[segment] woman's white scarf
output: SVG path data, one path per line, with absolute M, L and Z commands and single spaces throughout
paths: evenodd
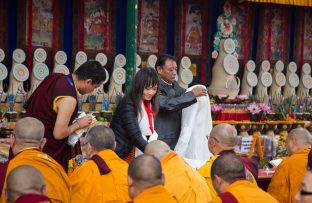
M 144 139 L 149 142 L 155 140 L 157 140 L 158 136 L 158 135 L 154 128 L 154 133 L 152 133 L 149 125 L 148 116 L 144 106 L 143 100 L 141 103 L 141 110 L 142 108 L 141 115 L 139 111 L 138 114 L 138 122 L 143 139 Z M 135 157 L 141 154 L 143 154 L 143 152 L 137 148 L 135 150 Z M 152 118 L 153 128 L 154 126 L 154 119 Z M 149 140 L 148 141 L 146 136 L 150 136 Z

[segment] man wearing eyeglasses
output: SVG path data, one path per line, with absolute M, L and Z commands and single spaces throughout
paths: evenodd
M 208 139 L 208 146 L 209 150 L 214 156 L 209 159 L 198 171 L 206 180 L 208 186 L 210 190 L 212 198 L 216 197 L 217 194 L 212 184 L 211 173 L 211 167 L 213 163 L 218 156 L 222 154 L 228 153 L 235 154 L 234 150 L 236 146 L 237 134 L 236 128 L 229 124 L 220 124 L 215 126 L 212 130 Z M 249 181 L 257 185 L 255 178 L 257 177 L 258 173 L 257 161 L 250 160 L 245 157 L 241 157 L 242 160 L 246 168 L 246 176 Z

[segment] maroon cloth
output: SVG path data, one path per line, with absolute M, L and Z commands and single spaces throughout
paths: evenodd
M 53 132 L 57 116 L 57 113 L 53 109 L 53 102 L 56 97 L 61 96 L 70 96 L 76 99 L 78 104 L 77 94 L 73 82 L 71 75 L 66 76 L 62 74 L 58 73 L 52 73 L 46 77 L 36 89 L 31 96 L 27 102 L 25 106 L 26 111 L 25 116 L 30 117 L 34 117 L 42 121 L 45 127 L 45 138 L 48 139 L 43 151 L 52 157 L 65 168 L 66 172 L 68 168 L 68 162 L 71 157 L 71 147 L 67 143 L 68 137 L 60 140 L 54 139 Z M 77 104 L 74 112 L 70 119 L 70 124 L 74 120 L 77 115 L 78 106 Z
M 45 195 L 31 194 L 26 194 L 21 196 L 14 202 L 17 203 L 32 203 L 47 202 L 51 202 L 48 197 L 44 196 Z
M 7 170 L 9 163 L 10 162 L 5 162 L 7 163 L 0 163 L 0 197 L 1 197 L 3 189 L 6 176 Z
M 221 197 L 222 203 L 238 203 L 237 199 L 229 192 L 226 192 L 219 195 L 220 199 Z
M 250 159 L 247 157 L 241 157 L 241 159 L 243 162 L 246 168 L 253 174 L 254 178 L 258 179 L 258 161 L 252 158 Z
M 106 163 L 104 159 L 103 159 L 99 156 L 97 155 L 93 155 L 95 156 L 92 156 L 91 160 L 93 160 L 96 164 L 97 165 L 101 175 L 104 175 L 110 172 L 111 172 L 111 170 Z
M 248 113 L 244 114 L 246 113 L 220 113 L 219 115 L 218 113 L 215 120 L 232 120 L 239 121 L 246 120 L 250 120 L 250 117 Z

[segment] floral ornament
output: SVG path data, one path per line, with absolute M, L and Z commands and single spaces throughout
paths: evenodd
M 214 113 L 221 113 L 223 110 L 223 108 L 221 104 L 211 104 L 211 112 Z
M 259 103 L 259 105 L 258 103 L 259 107 L 263 113 L 272 113 L 272 111 L 270 107 L 267 103 Z
M 238 56 L 236 52 L 238 48 L 238 42 L 236 38 L 236 25 L 237 23 L 236 18 L 231 15 L 231 6 L 230 4 L 227 0 L 224 6 L 224 13 L 223 13 L 218 17 L 217 22 L 217 31 L 215 34 L 213 43 L 214 52 L 213 52 L 211 57 L 215 59 L 218 55 L 219 54 L 213 53 L 215 52 L 219 53 L 219 46 L 221 39 L 225 39 L 229 38 L 233 40 L 235 44 L 235 51 L 234 55 L 237 59 Z
M 254 115 L 254 114 L 258 114 L 262 111 L 258 104 L 254 102 L 250 104 L 249 104 L 247 108 L 247 109 L 250 113 Z

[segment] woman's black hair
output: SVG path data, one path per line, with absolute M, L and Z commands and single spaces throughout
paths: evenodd
M 130 97 L 135 104 L 137 110 L 141 113 L 142 109 L 141 108 L 141 102 L 144 88 L 153 87 L 157 86 L 157 90 L 156 94 L 152 97 L 151 102 L 152 110 L 156 113 L 158 112 L 159 106 L 158 96 L 159 86 L 159 78 L 157 73 L 155 69 L 154 68 L 146 67 L 148 68 L 143 68 L 138 71 L 132 83 L 131 90 L 130 88 L 129 95 Z

